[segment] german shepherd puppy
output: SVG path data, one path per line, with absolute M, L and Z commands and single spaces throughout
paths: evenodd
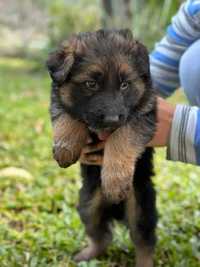
M 50 110 L 53 128 L 54 141 L 53 154 L 58 163 L 62 167 L 68 167 L 79 159 L 81 151 L 89 135 L 95 143 L 111 133 L 105 143 L 102 166 L 81 164 L 81 168 L 83 180 L 83 185 L 80 191 L 80 201 L 78 209 L 81 219 L 85 226 L 87 234 L 90 238 L 90 244 L 75 257 L 76 261 L 88 260 L 103 253 L 111 240 L 111 223 L 113 219 L 124 221 L 129 228 L 131 237 L 136 247 L 136 267 L 153 267 L 153 252 L 156 240 L 155 233 L 157 218 L 155 203 L 155 193 L 151 180 L 153 173 L 153 149 L 146 148 L 146 144 L 152 139 L 156 125 L 156 98 L 150 78 L 148 52 L 142 44 L 134 39 L 131 32 L 126 30 L 102 30 L 74 35 L 56 51 L 50 54 L 47 64 L 52 80 L 51 103 Z

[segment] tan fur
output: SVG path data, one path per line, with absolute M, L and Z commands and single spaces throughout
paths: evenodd
M 128 223 L 128 224 L 130 231 L 130 235 L 132 240 L 135 244 L 136 254 L 136 267 L 153 267 L 153 249 L 148 248 L 143 243 L 137 229 L 137 220 L 140 216 L 140 208 L 137 204 L 135 197 L 135 193 L 133 189 L 132 189 L 131 193 L 126 202 L 126 216 Z
M 100 241 L 92 240 L 94 239 L 89 238 L 89 241 L 88 246 L 83 249 L 77 254 L 75 255 L 74 259 L 76 262 L 83 261 L 87 261 L 91 259 L 99 256 L 104 253 L 111 240 L 110 238 L 104 238 Z M 94 195 L 90 202 L 88 204 L 88 217 L 90 218 L 90 222 L 87 226 L 87 231 L 88 233 L 92 232 L 95 227 L 97 227 L 100 222 L 101 218 L 101 214 L 100 210 L 104 204 L 104 200 L 100 189 L 97 189 L 97 190 Z
M 71 90 L 70 86 L 64 85 L 59 88 L 60 92 L 60 96 L 62 100 L 62 102 L 66 104 L 67 106 L 71 106 L 72 105 L 71 94 Z
M 128 223 L 128 224 L 130 231 L 131 236 L 132 238 L 132 233 L 135 231 L 135 227 L 137 215 L 137 206 L 135 197 L 135 193 L 132 187 L 131 192 L 131 193 L 128 198 L 126 202 L 126 216 Z
M 91 74 L 94 73 L 102 73 L 102 76 L 105 72 L 105 66 L 102 66 L 101 62 L 97 63 L 93 65 L 88 66 L 90 67 L 85 69 L 84 69 L 79 73 L 71 79 L 75 82 L 79 82 L 78 83 L 84 82 L 88 80 L 91 80 Z
M 141 243 L 141 246 L 136 246 L 136 265 L 134 266 L 139 267 L 153 267 L 153 250 L 150 249 L 145 246 L 144 247 Z
M 132 67 L 127 63 L 126 62 L 122 63 L 121 62 L 123 62 L 124 59 L 122 57 L 121 61 L 118 59 L 116 60 L 119 61 L 119 72 L 122 73 L 129 75 L 132 77 L 133 77 L 133 75 L 137 77 L 133 71 Z
M 136 160 L 143 150 L 143 148 L 138 145 L 137 142 L 133 142 L 134 138 L 134 133 L 132 128 L 128 125 L 120 128 L 115 131 L 108 139 L 105 145 L 103 164 L 102 175 L 102 188 L 103 192 L 107 198 L 114 201 L 114 202 L 118 202 L 123 199 L 127 198 L 130 192 L 132 185 L 132 179 L 134 171 L 134 167 Z
M 84 124 L 75 120 L 71 118 L 71 116 L 65 113 L 58 118 L 58 119 L 54 121 L 53 126 L 54 151 L 54 158 L 56 159 L 60 166 L 65 167 L 66 167 L 77 161 L 80 156 L 81 150 L 84 145 L 85 145 L 88 133 L 88 132 Z
M 137 221 L 140 216 L 140 212 L 141 212 L 140 208 L 137 203 L 135 197 L 135 193 L 136 192 L 132 191 L 126 202 L 126 216 L 128 223 L 130 234 L 132 240 L 135 244 L 136 260 L 136 267 L 153 267 L 153 255 L 154 253 L 153 248 L 147 247 L 141 237 L 141 233 L 138 231 L 137 226 Z
M 139 93 L 140 97 L 144 94 L 145 88 L 144 82 L 143 82 L 141 78 L 137 78 L 134 83 L 135 87 L 139 90 L 136 91 Z
M 83 249 L 77 254 L 75 255 L 74 260 L 76 262 L 85 261 L 89 261 L 89 260 L 97 257 L 103 254 L 105 251 L 107 247 L 107 244 L 101 244 L 92 240 L 90 240 L 88 246 Z
M 145 90 L 145 86 L 144 82 L 138 75 L 137 70 L 134 70 L 133 72 L 133 67 L 132 67 L 127 63 L 121 63 L 119 67 L 119 72 L 122 73 L 126 74 L 128 78 L 129 79 L 133 81 L 134 83 L 135 88 L 137 88 L 137 91 L 141 97 L 143 95 Z
M 79 39 L 79 40 L 74 36 L 72 35 L 69 39 L 62 42 L 62 46 L 65 52 L 68 53 L 68 52 L 73 53 L 79 55 L 77 54 L 82 54 L 86 48 L 86 43 L 82 40 Z
M 101 190 L 99 188 L 95 193 L 92 199 L 89 204 L 90 208 L 89 209 L 90 211 L 91 223 L 93 226 L 98 224 L 100 220 L 100 215 L 99 210 L 103 203 L 103 199 Z

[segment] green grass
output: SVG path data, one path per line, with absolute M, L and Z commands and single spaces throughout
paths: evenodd
M 6 60 L 0 59 L 0 82 L 1 86 L 0 95 L 0 267 L 65 267 L 72 266 L 92 267 L 133 266 L 134 258 L 134 250 L 125 228 L 117 225 L 115 230 L 114 241 L 105 256 L 98 260 L 75 265 L 72 259 L 74 253 L 81 247 L 85 245 L 84 229 L 80 222 L 76 209 L 78 198 L 78 190 L 81 186 L 78 166 L 74 166 L 66 170 L 60 169 L 52 159 L 51 150 L 51 129 L 48 111 L 50 84 L 47 74 L 43 71 L 38 73 L 35 68 L 37 64 L 20 60 Z M 159 149 L 156 154 L 156 176 L 154 180 L 158 194 L 158 206 L 160 217 L 158 228 L 158 243 L 156 253 L 156 267 L 200 267 L 200 171 L 198 167 L 179 163 L 166 162 L 165 157 L 165 151 Z M 173 101 L 183 99 L 179 93 Z

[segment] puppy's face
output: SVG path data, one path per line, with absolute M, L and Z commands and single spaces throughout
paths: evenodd
M 80 34 L 75 36 L 62 46 L 61 49 L 51 55 L 48 61 L 48 67 L 55 86 L 62 104 L 71 115 L 87 124 L 90 129 L 96 132 L 112 131 L 126 123 L 129 118 L 139 104 L 145 94 L 149 89 L 151 82 L 149 72 L 148 54 L 144 46 L 134 40 L 129 30 L 109 31 L 105 31 L 101 30 L 97 32 Z

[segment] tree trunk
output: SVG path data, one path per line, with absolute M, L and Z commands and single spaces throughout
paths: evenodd
M 103 16 L 103 21 L 102 21 L 104 29 L 105 28 L 132 28 L 132 0 L 102 0 Z

